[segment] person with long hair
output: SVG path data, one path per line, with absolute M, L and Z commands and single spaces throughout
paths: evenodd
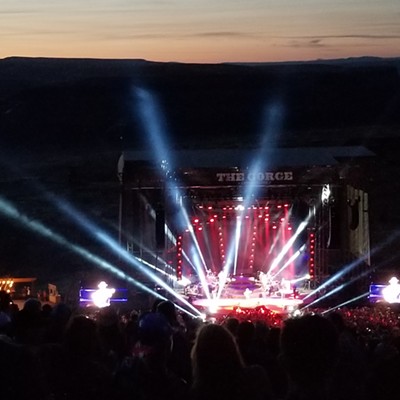
M 192 385 L 191 396 L 193 400 L 211 399 L 230 400 L 249 398 L 254 399 L 271 399 L 271 394 L 268 377 L 264 369 L 258 366 L 245 367 L 234 337 L 225 327 L 217 324 L 209 324 L 201 327 L 197 335 L 192 351 L 193 383 Z

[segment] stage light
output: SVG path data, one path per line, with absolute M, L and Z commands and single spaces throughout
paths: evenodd
M 391 304 L 394 303 L 400 303 L 400 286 L 398 278 L 394 277 L 392 277 L 389 281 L 389 285 L 382 290 L 382 294 L 385 301 Z
M 214 314 L 218 312 L 218 306 L 216 304 L 212 304 L 208 309 L 208 310 L 210 314 Z
M 321 201 L 323 205 L 326 205 L 329 201 L 331 194 L 330 185 L 328 184 L 324 184 L 322 190 L 321 197 Z
M 102 281 L 98 284 L 98 290 L 96 290 L 92 293 L 91 297 L 94 304 L 96 306 L 99 308 L 104 308 L 110 306 L 110 302 L 111 298 L 115 292 L 115 288 L 108 288 L 108 284 L 106 282 Z

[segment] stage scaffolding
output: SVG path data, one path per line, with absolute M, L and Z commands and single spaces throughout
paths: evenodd
M 181 157 L 176 168 L 165 173 L 147 152 L 129 152 L 121 156 L 118 170 L 121 184 L 120 199 L 120 243 L 122 247 L 139 258 L 147 261 L 160 270 L 167 272 L 176 271 L 177 265 L 177 238 L 188 228 L 175 218 L 183 207 L 187 213 L 189 222 L 194 217 L 196 208 L 201 204 L 225 204 L 234 203 L 245 196 L 247 186 L 252 178 L 252 204 L 268 204 L 272 206 L 289 203 L 293 212 L 299 221 L 308 217 L 307 232 L 315 232 L 315 265 L 311 283 L 313 287 L 356 259 L 363 259 L 358 268 L 368 268 L 370 263 L 369 256 L 368 195 L 360 183 L 360 165 L 349 164 L 346 160 L 337 161 L 334 165 L 274 165 L 254 176 L 250 176 L 248 167 L 237 162 L 230 165 L 222 150 L 219 165 L 209 165 L 203 151 L 197 158 L 195 151 Z M 372 156 L 367 151 L 359 157 Z

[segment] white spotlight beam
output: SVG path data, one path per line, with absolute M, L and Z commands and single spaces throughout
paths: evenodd
M 142 284 L 111 264 L 99 257 L 88 251 L 82 247 L 70 242 L 61 235 L 55 232 L 38 221 L 30 219 L 29 217 L 19 211 L 10 203 L 4 199 L 0 198 L 0 212 L 16 221 L 25 228 L 42 236 L 72 251 L 98 267 L 109 272 L 118 277 L 126 281 L 155 296 L 166 300 L 166 298 Z
M 329 309 L 322 312 L 321 314 L 324 315 L 342 307 L 352 303 L 356 301 L 360 300 L 363 298 L 368 297 L 369 293 L 370 292 L 366 292 L 362 294 L 347 301 L 343 302 L 340 304 L 330 308 Z
M 270 275 L 272 271 L 276 268 L 288 251 L 292 248 L 293 244 L 302 231 L 307 227 L 309 219 L 309 216 L 305 221 L 301 222 L 295 233 L 288 241 L 284 246 L 281 251 L 271 264 L 270 268 L 267 273 L 268 274 Z
M 295 252 L 286 262 L 271 278 L 272 279 L 273 279 L 279 275 L 282 272 L 293 262 L 299 257 L 305 246 L 304 244 L 300 249 Z M 303 279 L 302 277 L 301 279 Z

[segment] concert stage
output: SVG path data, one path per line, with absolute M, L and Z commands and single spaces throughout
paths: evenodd
M 191 303 L 197 308 L 204 310 L 210 310 L 215 313 L 228 312 L 238 309 L 238 308 L 250 310 L 264 307 L 276 313 L 283 314 L 294 311 L 304 304 L 304 299 L 309 292 L 303 291 L 294 296 L 293 293 L 281 293 L 278 295 L 268 296 L 264 293 L 248 297 L 241 295 L 217 298 L 192 298 Z M 307 303 L 311 300 L 307 299 Z
M 309 276 L 309 287 L 315 288 L 354 258 L 369 254 L 368 194 L 359 187 L 358 165 L 349 165 L 347 160 L 371 155 L 364 149 L 355 147 L 343 148 L 305 149 L 267 149 L 260 154 L 259 149 L 221 149 L 177 150 L 170 153 L 174 168 L 159 163 L 152 152 L 134 151 L 125 152 L 119 160 L 118 169 L 122 184 L 120 208 L 120 238 L 121 246 L 153 267 L 164 280 L 166 272 L 180 281 L 188 279 L 195 285 L 210 285 L 205 276 L 210 272 L 217 277 L 223 271 L 234 276 L 249 275 L 257 278 L 260 273 L 280 284 L 284 280 L 291 283 L 290 291 L 282 293 L 282 285 L 277 289 L 260 281 L 263 293 L 251 283 L 247 283 L 233 293 L 184 293 L 196 307 L 209 308 L 211 304 L 222 309 L 267 307 L 281 313 L 289 308 L 302 306 L 302 277 Z M 138 271 L 135 280 L 149 279 Z M 292 295 L 293 289 L 298 289 L 300 296 Z M 219 300 L 205 300 L 209 297 L 219 297 Z M 355 277 L 361 271 L 351 271 Z
M 267 308 L 276 313 L 286 313 L 294 311 L 303 304 L 303 300 L 299 298 L 272 297 L 252 298 L 246 298 L 227 298 L 213 299 L 201 298 L 195 299 L 191 302 L 195 307 L 207 310 L 210 310 L 215 313 L 226 312 L 232 311 L 238 308 L 245 309 L 255 309 L 261 307 Z

